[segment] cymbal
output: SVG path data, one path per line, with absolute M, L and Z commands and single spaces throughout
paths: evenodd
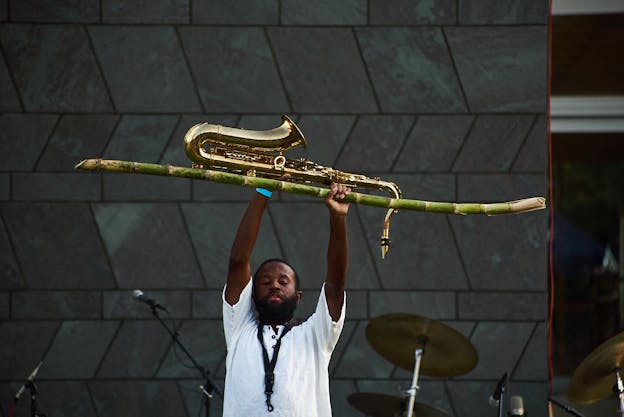
M 568 396 L 571 401 L 580 404 L 589 404 L 606 398 L 613 394 L 613 388 L 616 384 L 616 371 L 619 370 L 622 377 L 624 377 L 624 332 L 621 332 L 603 343 L 593 350 L 581 363 L 576 369 L 570 381 L 568 388 Z
M 370 417 L 402 417 L 407 406 L 407 400 L 397 396 L 373 393 L 354 393 L 347 397 L 348 402 L 355 408 Z M 414 415 L 420 417 L 450 417 L 447 413 L 434 407 L 427 405 L 423 403 L 415 402 L 414 407 Z
M 471 342 L 459 332 L 441 322 L 416 315 L 401 313 L 391 313 L 372 319 L 368 324 L 366 330 L 366 336 L 369 342 L 376 352 L 392 363 L 408 371 L 413 371 L 415 363 L 415 351 L 424 341 L 424 349 L 420 364 L 420 372 L 426 375 L 438 377 L 449 377 L 464 374 L 472 370 L 478 362 L 478 354 Z

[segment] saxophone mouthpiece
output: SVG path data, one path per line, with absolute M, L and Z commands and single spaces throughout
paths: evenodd
M 386 254 L 388 253 L 391 241 L 389 238 L 382 237 L 381 240 L 381 253 L 382 259 L 385 259 Z

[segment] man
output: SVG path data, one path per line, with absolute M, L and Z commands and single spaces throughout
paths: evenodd
M 250 202 L 240 224 L 231 250 L 227 283 L 223 293 L 223 320 L 227 351 L 223 417 L 327 417 L 331 416 L 328 368 L 331 355 L 343 327 L 345 314 L 345 286 L 348 252 L 346 220 L 349 204 L 341 201 L 351 191 L 344 185 L 332 184 L 325 203 L 329 210 L 330 234 L 327 255 L 327 271 L 325 283 L 321 291 L 315 313 L 304 323 L 297 325 L 293 320 L 294 311 L 302 296 L 299 286 L 299 278 L 293 268 L 284 261 L 275 259 L 265 261 L 251 278 L 250 258 L 270 192 L 259 188 Z

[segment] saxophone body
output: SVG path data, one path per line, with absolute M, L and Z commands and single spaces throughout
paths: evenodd
M 276 179 L 286 174 L 290 175 L 288 181 L 329 185 L 333 182 L 345 184 L 353 188 L 363 188 L 386 191 L 394 198 L 401 198 L 401 192 L 396 184 L 376 178 L 371 178 L 363 175 L 344 172 L 320 165 L 303 158 L 297 159 L 286 158 L 282 153 L 297 146 L 306 147 L 307 142 L 300 130 L 288 116 L 282 115 L 282 125 L 265 131 L 241 129 L 205 123 L 198 124 L 189 129 L 184 138 L 185 151 L 195 168 L 209 169 L 209 167 L 250 176 L 256 176 Z M 384 226 L 381 238 L 382 258 L 387 253 L 390 244 L 389 233 L 390 217 L 398 211 L 389 208 L 384 220 Z

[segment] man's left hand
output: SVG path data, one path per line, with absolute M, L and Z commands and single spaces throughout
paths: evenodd
M 350 188 L 343 184 L 331 183 L 330 190 L 325 200 L 327 206 L 329 210 L 331 215 L 339 215 L 344 216 L 348 213 L 349 203 L 341 201 L 351 192 Z

